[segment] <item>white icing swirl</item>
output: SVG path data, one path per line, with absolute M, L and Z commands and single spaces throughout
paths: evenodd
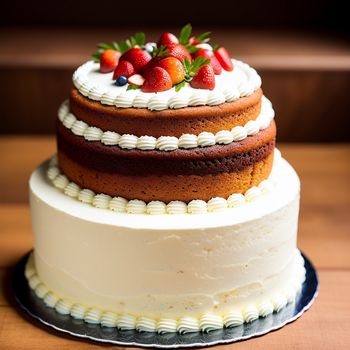
M 241 205 L 245 204 L 245 198 L 243 194 L 239 193 L 235 193 L 235 194 L 230 195 L 227 200 L 228 206 L 229 208 L 233 208 L 243 206 Z
M 88 309 L 84 316 L 84 321 L 93 324 L 99 324 L 100 322 L 101 316 L 101 312 L 99 309 L 95 308 L 91 308 L 89 309 Z
M 145 150 L 152 150 L 156 148 L 157 139 L 155 137 L 146 135 L 138 138 L 136 146 L 138 149 Z
M 112 312 L 108 312 L 108 311 L 103 313 L 100 319 L 101 326 L 106 327 L 117 327 L 118 321 L 118 315 Z
M 252 202 L 256 200 L 260 197 L 262 193 L 260 189 L 256 186 L 253 186 L 245 192 L 245 198 L 247 202 Z
M 99 128 L 90 126 L 90 127 L 87 128 L 84 133 L 84 138 L 89 141 L 100 141 L 102 137 L 103 133 L 103 131 Z
M 43 299 L 45 296 L 49 291 L 47 287 L 42 283 L 39 283 L 35 289 L 35 294 L 36 294 L 38 298 Z
M 264 317 L 268 316 L 270 314 L 274 311 L 274 307 L 270 300 L 263 300 L 258 306 L 258 308 L 259 316 Z
M 134 316 L 126 314 L 124 314 L 119 317 L 118 316 L 117 326 L 119 329 L 124 330 L 131 330 L 135 329 L 136 325 L 136 319 Z
M 130 200 L 126 206 L 126 212 L 132 214 L 142 214 L 146 212 L 146 204 L 144 201 L 135 199 L 136 200 Z
M 227 200 L 221 197 L 216 197 L 211 199 L 210 199 L 207 204 L 207 208 L 208 212 L 219 212 L 224 210 L 227 209 L 228 205 Z
M 166 213 L 166 205 L 164 202 L 158 201 L 152 201 L 148 203 L 146 207 L 146 213 L 147 213 L 151 215 L 161 215 Z
M 188 207 L 187 209 L 188 213 L 193 214 L 202 214 L 207 212 L 207 204 L 205 201 L 201 200 L 193 200 L 188 203 Z
M 234 141 L 240 141 L 246 138 L 247 136 L 247 132 L 245 128 L 241 126 L 234 126 L 236 127 L 232 128 L 231 132 L 233 140 Z
M 180 334 L 184 334 L 193 332 L 197 332 L 201 330 L 200 329 L 199 320 L 195 318 L 189 317 L 181 317 L 178 323 L 177 330 Z
M 85 122 L 80 120 L 76 120 L 73 124 L 71 128 L 72 133 L 78 136 L 84 136 L 85 133 L 87 128 L 90 127 Z
M 76 304 L 73 305 L 71 309 L 70 314 L 73 318 L 78 319 L 84 319 L 85 314 L 87 309 L 84 305 L 76 303 Z
M 121 197 L 113 197 L 109 203 L 109 209 L 114 211 L 117 212 L 126 212 L 126 207 L 128 203 L 128 202 L 125 198 Z
M 244 127 L 246 131 L 248 136 L 254 135 L 258 133 L 260 129 L 259 130 L 259 125 L 256 121 L 252 120 L 251 120 L 247 122 Z
M 62 190 L 68 185 L 69 181 L 67 177 L 64 175 L 60 174 L 56 176 L 53 181 L 54 186 L 61 190 Z
M 112 198 L 111 197 L 111 196 L 104 194 L 98 194 L 94 196 L 92 203 L 92 205 L 98 208 L 103 209 L 109 209 L 109 204 Z
M 133 101 L 137 92 L 135 91 L 128 91 L 126 92 L 121 94 L 117 96 L 114 102 L 114 104 L 121 108 L 129 108 L 133 106 Z
M 168 214 L 183 214 L 187 213 L 187 204 L 181 201 L 172 201 L 168 203 L 166 209 Z
M 64 193 L 70 197 L 75 198 L 77 198 L 78 197 L 81 190 L 79 186 L 73 182 L 70 182 L 64 189 Z
M 159 334 L 173 333 L 177 331 L 177 322 L 175 319 L 161 318 L 158 322 L 157 326 L 157 330 Z
M 222 131 L 217 132 L 215 136 L 215 140 L 217 144 L 228 144 L 233 142 L 233 137 L 231 132 L 226 130 L 222 130 Z
M 189 96 L 188 98 L 187 94 L 179 93 L 175 93 L 169 100 L 169 108 L 174 109 L 184 108 L 185 107 L 189 105 Z
M 218 329 L 222 329 L 223 327 L 223 320 L 221 316 L 210 314 L 204 314 L 200 319 L 200 328 L 204 333 L 208 333 L 211 331 Z
M 208 91 L 204 90 L 198 90 L 191 95 L 189 99 L 189 106 L 195 106 L 206 105 L 208 97 Z
M 176 150 L 178 147 L 178 138 L 173 136 L 162 136 L 157 139 L 156 148 L 162 151 L 169 151 Z
M 124 149 L 133 149 L 136 147 L 137 141 L 137 136 L 128 134 L 125 134 L 121 136 L 119 140 L 119 146 Z
M 259 318 L 259 313 L 257 307 L 253 305 L 248 305 L 244 310 L 243 315 L 245 322 L 249 323 L 254 321 L 255 320 Z
M 275 311 L 279 311 L 287 304 L 287 300 L 286 296 L 281 293 L 276 293 L 272 296 L 272 300 L 271 301 L 273 305 Z
M 242 325 L 244 322 L 243 316 L 241 311 L 236 310 L 232 310 L 224 316 L 223 321 L 225 326 L 228 327 L 234 327 L 240 325 Z
M 197 138 L 198 146 L 202 147 L 206 147 L 210 146 L 215 145 L 216 141 L 216 139 L 214 134 L 210 132 L 201 132 L 198 136 Z
M 168 100 L 166 97 L 159 93 L 158 93 L 152 97 L 148 102 L 148 109 L 156 111 L 163 110 L 168 108 Z
M 56 167 L 53 166 L 49 168 L 47 174 L 48 177 L 52 182 L 60 173 L 59 169 Z
M 72 113 L 68 113 L 64 118 L 62 124 L 63 122 L 63 124 L 66 128 L 71 129 L 72 126 L 76 120 L 76 118 Z
M 102 143 L 106 145 L 118 145 L 119 141 L 121 137 L 120 134 L 117 133 L 112 131 L 106 131 L 102 134 L 101 141 Z
M 78 200 L 79 200 L 84 203 L 88 204 L 92 204 L 95 194 L 92 190 L 88 189 L 84 189 L 79 193 Z
M 56 294 L 52 292 L 48 292 L 45 296 L 43 300 L 44 300 L 45 305 L 49 307 L 54 308 L 57 303 L 59 299 L 59 298 Z
M 178 143 L 178 147 L 181 148 L 187 149 L 194 148 L 198 146 L 197 137 L 196 135 L 190 134 L 183 134 L 179 139 Z
M 157 323 L 154 319 L 147 317 L 143 317 L 141 316 L 137 321 L 136 326 L 136 330 L 140 332 L 156 332 L 157 328 Z
M 70 311 L 73 305 L 72 301 L 71 301 L 68 299 L 59 299 L 55 306 L 56 311 L 59 313 L 63 315 L 69 315 L 70 313 Z

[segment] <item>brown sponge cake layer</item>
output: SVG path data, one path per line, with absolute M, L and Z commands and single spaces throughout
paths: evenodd
M 227 145 L 218 145 L 201 148 L 200 147 L 188 150 L 179 149 L 168 152 L 155 150 L 145 151 L 135 149 L 131 150 L 122 149 L 118 146 L 106 146 L 98 142 L 87 141 L 82 137 L 74 135 L 59 122 L 57 124 L 57 136 L 58 152 L 63 153 L 73 161 L 89 169 L 105 173 L 133 176 L 162 175 L 216 175 L 222 173 L 237 172 L 267 157 L 274 150 L 276 128 L 273 120 L 269 127 L 239 142 L 233 142 Z
M 70 180 L 76 183 L 82 188 L 87 188 L 92 190 L 96 193 L 104 193 L 113 196 L 121 196 L 129 200 L 134 199 L 140 199 L 146 202 L 154 200 L 160 200 L 167 203 L 173 200 L 180 200 L 186 202 L 196 199 L 207 201 L 214 197 L 220 197 L 227 198 L 234 193 L 243 193 L 253 186 L 258 185 L 260 182 L 268 177 L 271 171 L 273 160 L 273 152 L 268 155 L 263 159 L 236 172 L 225 173 L 219 173 L 215 175 L 206 175 L 202 176 L 194 175 L 175 175 L 171 174 L 165 175 L 131 176 L 102 172 L 91 169 L 81 165 L 72 160 L 63 153 L 59 151 L 58 156 L 60 168 Z
M 156 137 L 165 136 L 174 136 L 179 137 L 183 134 L 189 133 L 197 135 L 204 131 L 215 133 L 222 130 L 230 130 L 236 126 L 243 126 L 250 120 L 255 120 L 260 113 L 261 107 L 262 90 L 258 89 L 252 95 L 240 98 L 233 102 L 227 102 L 223 104 L 215 106 L 204 106 L 188 107 L 174 110 L 170 109 L 159 111 L 151 111 L 145 108 L 118 108 L 114 106 L 103 105 L 99 102 L 91 100 L 81 95 L 77 89 L 73 88 L 70 95 L 70 107 L 71 111 L 78 119 L 83 121 L 92 126 L 98 127 L 105 131 L 107 130 L 117 132 L 121 134 L 132 134 L 138 136 L 148 135 Z

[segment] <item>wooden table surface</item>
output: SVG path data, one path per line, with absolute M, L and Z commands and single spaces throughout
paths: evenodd
M 235 349 L 350 349 L 350 156 L 350 145 L 329 145 L 283 144 L 278 147 L 299 173 L 302 183 L 302 194 L 298 241 L 300 247 L 313 262 L 317 269 L 320 280 L 320 293 L 314 305 L 300 319 L 278 331 L 250 340 L 220 347 Z M 93 349 L 111 347 L 60 336 L 53 332 L 36 326 L 17 311 L 11 298 L 9 284 L 12 266 L 32 247 L 32 241 L 29 212 L 27 201 L 27 183 L 31 170 L 54 152 L 55 146 L 53 137 L 1 137 L 0 142 L 0 159 L 1 163 L 0 182 L 0 349 L 76 349 Z

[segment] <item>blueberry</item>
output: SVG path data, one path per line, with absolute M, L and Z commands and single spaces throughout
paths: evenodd
M 122 75 L 123 76 L 119 76 L 116 81 L 116 85 L 118 86 L 122 86 L 126 85 L 128 81 L 127 77 Z

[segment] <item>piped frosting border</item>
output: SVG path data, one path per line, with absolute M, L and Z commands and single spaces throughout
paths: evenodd
M 97 194 L 90 189 L 81 189 L 76 183 L 72 182 L 62 173 L 58 167 L 57 157 L 55 155 L 50 161 L 46 174 L 49 181 L 59 190 L 64 194 L 72 198 L 101 209 L 111 210 L 117 213 L 159 215 L 174 214 L 201 214 L 213 212 L 220 212 L 229 209 L 235 208 L 257 200 L 261 197 L 271 192 L 275 188 L 274 181 L 269 178 L 260 182 L 258 186 L 250 187 L 244 194 L 238 193 L 231 194 L 227 199 L 220 197 L 215 197 L 207 201 L 196 199 L 186 203 L 182 201 L 172 201 L 168 203 L 156 200 L 147 203 L 138 199 L 128 200 L 122 197 L 112 197 L 104 193 Z M 276 155 L 274 163 L 278 162 L 280 157 L 279 151 L 274 150 Z
M 271 102 L 263 95 L 261 111 L 256 120 L 250 120 L 243 126 L 237 126 L 229 130 L 222 130 L 214 134 L 210 132 L 203 132 L 198 135 L 188 134 L 184 134 L 179 138 L 172 136 L 162 136 L 158 138 L 146 135 L 138 137 L 131 134 L 121 134 L 111 131 L 104 131 L 97 127 L 91 126 L 83 121 L 77 119 L 75 115 L 70 112 L 68 100 L 64 101 L 61 105 L 58 111 L 58 117 L 62 124 L 74 134 L 83 137 L 88 141 L 97 141 L 107 146 L 117 145 L 123 149 L 138 149 L 146 151 L 156 149 L 160 151 L 172 151 L 180 148 L 185 149 L 190 149 L 198 147 L 208 147 L 217 144 L 222 144 L 226 145 L 235 142 L 241 141 L 248 137 L 256 134 L 260 131 L 268 127 L 273 119 L 275 114 Z
M 117 328 L 121 330 L 136 330 L 140 332 L 156 332 L 160 334 L 179 332 L 181 334 L 200 331 L 205 333 L 225 327 L 233 327 L 254 321 L 260 317 L 265 317 L 274 312 L 278 312 L 289 303 L 294 302 L 296 297 L 300 291 L 305 278 L 305 273 L 304 260 L 299 251 L 296 252 L 297 265 L 296 272 L 287 288 L 256 304 L 246 305 L 243 309 L 230 310 L 223 315 L 216 315 L 212 313 L 203 314 L 200 318 L 189 317 L 185 315 L 178 319 L 163 318 L 157 319 L 152 318 L 141 315 L 137 317 L 133 315 L 125 313 L 117 313 L 82 304 L 77 301 L 70 300 L 58 295 L 47 287 L 40 279 L 35 268 L 34 256 L 31 254 L 27 262 L 25 269 L 25 276 L 31 289 L 33 290 L 37 297 L 43 300 L 47 307 L 53 308 L 59 313 L 65 315 L 69 315 L 76 319 L 80 319 L 92 324 L 99 324 L 104 327 Z
M 174 87 L 167 91 L 156 93 L 145 93 L 141 91 L 129 90 L 128 92 L 126 86 L 119 87 L 112 83 L 111 75 L 114 73 L 102 74 L 98 72 L 99 64 L 89 61 L 79 67 L 73 74 L 73 83 L 82 95 L 107 105 L 113 105 L 119 108 L 147 108 L 151 110 L 177 109 L 190 106 L 209 105 L 216 105 L 237 100 L 242 97 L 251 95 L 254 91 L 261 87 L 261 79 L 257 72 L 246 63 L 233 59 L 234 69 L 231 73 L 225 71 L 220 75 L 216 77 L 216 87 L 213 91 L 208 90 L 194 89 L 189 86 L 185 86 L 180 92 L 176 92 Z

